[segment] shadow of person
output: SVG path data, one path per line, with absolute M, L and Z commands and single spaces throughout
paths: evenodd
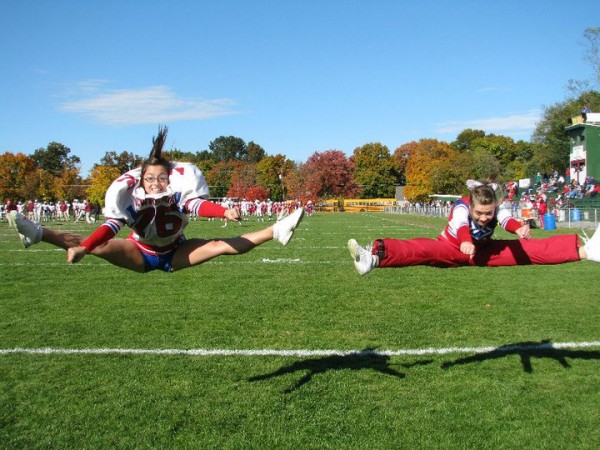
M 503 345 L 491 351 L 442 363 L 441 368 L 446 369 L 456 365 L 460 365 L 507 357 L 514 355 L 518 355 L 525 372 L 532 373 L 533 371 L 531 360 L 533 357 L 538 358 L 548 358 L 556 360 L 563 368 L 571 368 L 567 359 L 600 359 L 600 351 L 591 351 L 563 349 L 554 347 L 550 340 L 543 340 L 539 342 L 523 342 L 512 344 Z
M 289 388 L 282 391 L 285 393 L 291 393 L 311 381 L 314 375 L 332 370 L 358 370 L 371 369 L 381 373 L 393 376 L 403 379 L 406 375 L 391 368 L 389 362 L 390 357 L 384 354 L 378 353 L 372 349 L 366 349 L 361 351 L 344 354 L 301 360 L 267 374 L 250 377 L 247 381 L 254 382 L 264 380 L 284 375 L 302 371 L 308 371 L 301 379 Z

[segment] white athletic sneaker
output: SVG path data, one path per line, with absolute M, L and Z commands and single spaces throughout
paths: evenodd
M 600 262 L 600 223 L 592 237 L 586 240 L 585 247 L 588 256 L 587 259 L 596 262 Z
M 291 214 L 276 222 L 273 226 L 273 238 L 278 241 L 283 245 L 287 244 L 291 238 L 295 229 L 300 222 L 303 216 L 304 212 L 304 208 L 298 208 Z
M 348 248 L 352 257 L 354 260 L 354 264 L 356 269 L 360 275 L 364 275 L 371 271 L 376 265 L 376 260 L 375 256 L 371 253 L 370 249 L 361 247 L 354 238 L 348 241 Z
M 25 248 L 27 248 L 36 243 L 40 242 L 42 237 L 42 226 L 39 224 L 30 220 L 26 219 L 22 214 L 15 211 L 12 211 L 11 213 L 16 224 L 19 235 L 19 237 Z

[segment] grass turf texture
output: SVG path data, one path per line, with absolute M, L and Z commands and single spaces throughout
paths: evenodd
M 579 349 L 525 349 L 503 352 L 408 356 L 241 356 L 0 354 L 0 448 L 227 448 L 231 449 L 300 448 L 597 448 L 600 443 L 600 348 Z M 357 276 L 345 245 L 351 236 L 364 244 L 380 237 L 436 237 L 445 220 L 381 214 L 320 214 L 305 218 L 288 247 L 270 242 L 245 255 L 219 258 L 203 265 L 172 274 L 161 273 L 135 274 L 88 255 L 79 265 L 65 266 L 65 252 L 42 243 L 24 251 L 13 230 L 0 224 L 0 349 L 26 348 L 221 349 L 295 349 L 383 350 L 499 346 L 525 343 L 598 341 L 600 336 L 599 265 L 587 261 L 557 266 L 439 269 L 424 267 L 377 270 L 364 277 Z M 188 225 L 187 236 L 226 237 L 265 226 L 252 221 L 221 228 L 219 222 L 197 221 Z M 50 224 L 54 227 L 89 233 L 93 225 Z M 570 232 L 533 230 L 535 237 Z

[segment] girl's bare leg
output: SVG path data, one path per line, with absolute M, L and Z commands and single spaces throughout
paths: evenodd
M 118 238 L 114 238 L 109 241 L 95 248 L 91 253 L 93 255 L 103 259 L 114 265 L 141 273 L 145 272 L 145 265 L 143 255 L 134 242 L 126 239 Z
M 114 265 L 138 272 L 145 272 L 145 266 L 142 254 L 134 243 L 125 239 L 116 238 L 111 240 L 104 244 L 99 246 L 92 251 L 91 254 L 105 260 Z M 42 234 L 42 241 L 46 242 L 66 250 L 70 248 L 77 247 L 86 239 L 86 236 L 68 232 L 54 230 L 44 227 Z
M 273 239 L 273 226 L 267 228 L 232 238 L 208 240 L 196 239 L 191 239 L 183 243 L 176 251 L 172 261 L 172 270 L 174 271 L 203 263 L 218 256 L 225 255 L 233 255 L 245 253 L 267 241 Z
M 86 236 L 68 232 L 54 230 L 44 227 L 42 229 L 42 241 L 46 242 L 66 250 L 70 248 L 78 246 L 85 240 Z

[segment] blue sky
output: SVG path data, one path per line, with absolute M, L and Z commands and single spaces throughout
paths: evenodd
M 146 157 L 159 124 L 169 125 L 168 147 L 194 152 L 204 150 L 216 137 L 233 135 L 261 145 L 269 155 L 280 154 L 302 163 L 314 152 L 337 149 L 350 156 L 355 148 L 371 142 L 381 142 L 393 152 L 399 145 L 425 137 L 451 141 L 466 127 L 528 140 L 543 108 L 566 99 L 568 79 L 591 79 L 593 69 L 584 59 L 583 30 L 600 25 L 600 2 L 596 0 L 572 2 L 550 1 L 475 1 L 239 0 L 200 1 L 108 0 L 3 0 L 0 4 L 0 84 L 0 151 L 29 154 L 53 141 L 61 142 L 82 160 L 82 176 L 108 151 L 129 151 Z

